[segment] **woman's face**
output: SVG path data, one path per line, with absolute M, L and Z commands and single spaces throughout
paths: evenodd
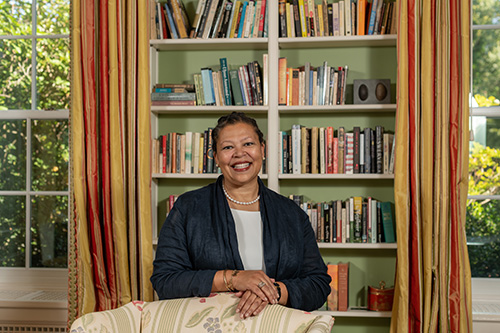
M 260 171 L 264 154 L 264 145 L 260 144 L 258 136 L 253 127 L 245 123 L 238 123 L 226 126 L 219 132 L 219 136 L 217 144 L 217 151 L 214 155 L 214 159 L 221 169 L 225 179 L 225 181 L 237 186 L 244 185 L 256 179 L 257 176 Z

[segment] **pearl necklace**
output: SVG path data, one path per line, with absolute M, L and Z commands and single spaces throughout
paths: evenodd
M 235 203 L 241 205 L 250 205 L 255 203 L 260 199 L 260 195 L 258 195 L 256 199 L 252 200 L 253 201 L 245 202 L 239 201 L 234 199 L 230 196 L 229 195 L 225 189 L 224 185 L 222 183 L 222 188 L 224 193 L 226 197 L 226 198 Z

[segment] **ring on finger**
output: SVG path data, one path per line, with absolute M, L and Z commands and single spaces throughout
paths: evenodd
M 264 288 L 262 287 L 266 286 L 266 283 L 262 281 L 260 283 L 259 281 L 258 287 L 260 288 Z

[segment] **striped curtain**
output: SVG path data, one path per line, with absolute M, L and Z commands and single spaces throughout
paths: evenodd
M 116 308 L 133 300 L 152 301 L 153 291 L 149 279 L 152 273 L 152 238 L 150 141 L 148 0 L 114 0 L 103 1 L 93 0 L 73 0 L 71 7 L 71 57 L 72 61 L 71 80 L 71 192 L 72 212 L 70 222 L 69 294 L 69 322 L 86 313 Z
M 395 197 L 398 242 L 395 293 L 390 332 L 472 332 L 471 293 L 471 275 L 466 243 L 465 218 L 468 177 L 468 108 L 470 52 L 470 0 L 398 0 L 398 63 L 396 132 Z

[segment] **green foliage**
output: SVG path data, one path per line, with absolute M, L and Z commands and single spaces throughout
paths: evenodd
M 500 200 L 484 199 L 486 200 L 469 200 L 467 206 L 467 217 L 466 230 L 469 246 L 468 245 L 471 268 L 473 277 L 500 277 Z M 469 195 L 500 195 L 500 149 L 486 147 L 474 142 L 469 159 Z
M 473 86 L 474 94 L 480 94 L 486 96 L 500 96 L 500 30 L 474 30 L 472 37 L 473 47 L 472 68 L 473 66 Z M 474 0 L 472 8 L 473 22 L 476 25 L 500 24 L 500 1 L 496 0 Z
M 69 54 L 69 39 L 40 38 L 36 40 L 37 53 L 36 82 L 32 81 L 32 38 L 21 38 L 19 39 L 0 39 L 0 110 L 12 109 L 17 110 L 33 109 L 48 110 L 68 109 L 70 88 L 69 75 L 70 61 Z M 31 1 L 1 1 L 0 6 L 0 35 L 24 36 L 29 37 L 31 33 Z M 49 2 L 39 3 L 37 19 L 39 33 L 49 33 L 69 34 L 69 0 L 55 0 Z M 32 106 L 32 86 L 36 83 L 37 105 Z
M 69 34 L 69 0 L 38 1 L 37 5 L 36 30 L 39 37 L 32 44 L 32 0 L 18 0 L 16 1 L 0 1 L 0 35 L 16 37 L 12 39 L 0 39 L 0 110 L 60 110 L 69 108 L 70 84 L 69 77 L 70 65 L 69 38 L 44 38 L 52 34 Z M 68 120 L 31 120 L 32 136 L 26 137 L 27 120 L 0 120 L 0 190 L 9 191 L 68 191 L 68 167 L 69 163 Z M 26 256 L 26 204 L 30 204 L 31 221 L 29 243 L 31 247 L 30 266 L 39 267 L 67 267 L 67 249 L 68 197 L 64 195 L 29 195 L 2 195 L 0 199 L 0 241 L 0 267 L 24 267 Z M 31 171 L 31 189 L 26 186 L 27 166 Z M 33 68 L 32 57 L 33 46 L 36 47 L 36 68 Z M 32 91 L 36 92 L 36 105 L 32 100 Z M 36 70 L 36 81 L 32 80 L 32 70 Z M 27 153 L 32 158 L 27 161 Z

